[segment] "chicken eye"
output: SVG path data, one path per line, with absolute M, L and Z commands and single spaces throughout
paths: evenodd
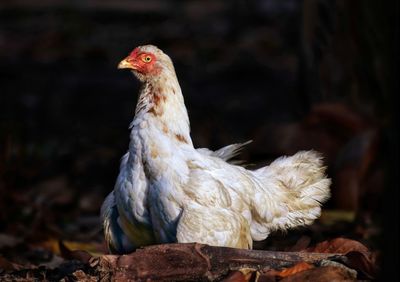
M 147 63 L 151 62 L 152 59 L 151 56 L 145 56 L 144 58 L 143 56 L 143 61 Z

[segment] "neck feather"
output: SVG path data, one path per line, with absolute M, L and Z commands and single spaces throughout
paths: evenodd
M 144 120 L 159 128 L 163 133 L 171 136 L 183 143 L 192 144 L 190 137 L 190 127 L 189 120 L 183 97 L 182 92 L 175 74 L 174 72 L 166 71 L 160 74 L 157 78 L 146 80 L 141 87 L 140 94 L 137 105 L 133 125 L 137 122 Z

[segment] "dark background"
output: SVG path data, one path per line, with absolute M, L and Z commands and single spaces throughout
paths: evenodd
M 117 64 L 136 46 L 149 43 L 157 45 L 173 59 L 191 120 L 192 136 L 195 146 L 215 149 L 234 142 L 253 140 L 241 157 L 256 165 L 266 164 L 279 156 L 305 149 L 314 149 L 324 153 L 329 175 L 333 180 L 332 198 L 325 206 L 329 212 L 321 218 L 321 223 L 304 232 L 316 240 L 342 235 L 361 241 L 384 256 L 383 262 L 391 262 L 397 252 L 398 210 L 395 194 L 398 186 L 395 180 L 398 149 L 398 132 L 394 125 L 397 106 L 394 101 L 398 81 L 398 1 L 330 1 L 326 0 L 170 1 L 155 0 L 139 1 L 118 0 L 64 1 L 0 1 L 0 233 L 11 234 L 28 242 L 36 242 L 52 238 L 101 241 L 98 214 L 103 199 L 112 189 L 118 172 L 119 160 L 128 147 L 128 126 L 133 117 L 139 84 L 129 72 L 116 70 Z

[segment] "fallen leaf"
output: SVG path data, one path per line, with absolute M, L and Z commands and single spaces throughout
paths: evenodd
M 59 256 L 55 255 L 53 255 L 51 260 L 47 262 L 44 263 L 40 263 L 39 267 L 41 267 L 42 266 L 47 268 L 48 269 L 55 269 L 59 267 L 60 267 L 61 264 L 64 263 L 65 260 Z
M 0 270 L 3 270 L 8 271 L 19 270 L 23 269 L 23 266 L 15 263 L 11 262 L 3 257 L 1 255 L 0 258 Z M 1 274 L 1 271 L 0 272 Z
M 85 273 L 85 272 L 81 270 L 78 270 L 74 272 L 73 275 L 77 280 L 77 281 L 94 282 L 98 281 L 97 277 L 93 276 L 90 275 Z
M 346 254 L 353 251 L 364 252 L 369 254 L 370 253 L 367 247 L 365 246 L 361 243 L 357 241 L 349 239 L 343 238 L 335 238 L 335 239 L 324 241 L 317 244 L 316 246 L 307 248 L 306 250 L 307 252 L 326 253 L 335 253 Z
M 269 272 L 266 272 L 262 274 L 257 278 L 256 282 L 274 282 L 278 281 L 278 277 L 273 274 Z
M 303 261 L 296 264 L 291 267 L 282 269 L 282 270 L 271 269 L 267 271 L 264 271 L 257 281 L 270 282 L 279 280 L 285 277 L 287 277 L 295 274 L 299 272 L 305 271 L 314 267 L 315 266 L 306 262 Z
M 239 270 L 231 271 L 228 275 L 224 280 L 221 281 L 225 282 L 244 282 L 253 281 L 255 275 L 256 277 L 257 273 L 254 269 L 241 269 Z
M 62 243 L 67 249 L 72 250 L 79 250 L 84 251 L 88 253 L 93 256 L 98 256 L 104 254 L 105 252 L 103 244 L 95 242 L 86 242 L 66 241 L 62 241 Z M 53 238 L 50 239 L 42 242 L 36 243 L 32 246 L 39 247 L 44 248 L 44 249 L 48 250 L 57 255 L 61 255 L 61 252 L 59 243 L 59 239 Z
M 341 268 L 330 266 L 325 266 L 323 267 L 313 268 L 293 274 L 282 279 L 281 282 L 294 282 L 299 281 L 297 282 L 310 281 L 326 282 L 337 281 L 356 281 L 356 277 L 353 276 L 348 272 Z
M 32 247 L 36 247 L 45 249 L 57 255 L 60 255 L 60 252 L 58 244 L 58 240 L 54 239 L 50 239 L 48 240 L 36 243 L 31 245 Z
M 81 250 L 70 250 L 67 246 L 66 247 L 60 239 L 59 243 L 59 247 L 61 255 L 64 259 L 72 259 L 80 261 L 85 263 L 89 263 L 89 261 L 92 257 L 88 252 Z
M 344 254 L 348 259 L 347 261 L 343 261 L 344 264 L 349 267 L 356 270 L 364 275 L 364 278 L 370 279 L 376 275 L 377 271 L 375 264 L 375 260 L 373 255 L 366 246 L 359 242 L 354 240 L 343 238 L 338 238 L 326 241 L 319 243 L 314 247 L 312 247 L 305 249 L 309 252 L 326 253 L 335 253 Z
M 356 277 L 357 277 L 357 271 L 348 267 L 345 265 L 336 261 L 328 260 L 321 260 L 318 265 L 322 267 L 323 266 L 331 266 L 339 268 L 341 268 L 346 271 L 350 273 L 351 276 Z
M 362 273 L 363 276 L 360 278 L 370 279 L 374 279 L 372 278 L 376 276 L 378 270 L 373 256 L 367 254 L 363 252 L 353 251 L 346 253 L 346 255 L 348 259 L 348 261 L 346 265 Z
M 315 267 L 311 264 L 304 262 L 300 262 L 295 265 L 291 267 L 287 268 L 284 269 L 276 273 L 275 275 L 281 277 L 285 277 L 290 276 L 299 272 L 301 272 Z

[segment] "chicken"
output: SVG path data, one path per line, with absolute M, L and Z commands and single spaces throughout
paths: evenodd
M 101 213 L 106 241 L 112 253 L 128 253 L 141 246 L 159 243 L 182 242 L 197 242 L 211 245 L 241 248 L 252 248 L 253 241 L 263 240 L 273 231 L 311 224 L 320 215 L 322 203 L 328 199 L 330 194 L 330 179 L 326 178 L 320 154 L 313 151 L 302 151 L 290 157 L 281 157 L 269 165 L 253 171 L 237 165 L 227 162 L 239 152 L 246 143 L 229 145 L 217 151 L 213 151 L 203 148 L 195 150 L 190 135 L 189 119 L 182 94 L 171 59 L 157 47 L 150 45 L 136 47 L 119 65 L 119 69 L 130 69 L 142 84 L 134 118 L 130 126 L 131 131 L 129 149 L 122 159 L 119 173 L 114 189 L 107 197 L 102 206 Z

